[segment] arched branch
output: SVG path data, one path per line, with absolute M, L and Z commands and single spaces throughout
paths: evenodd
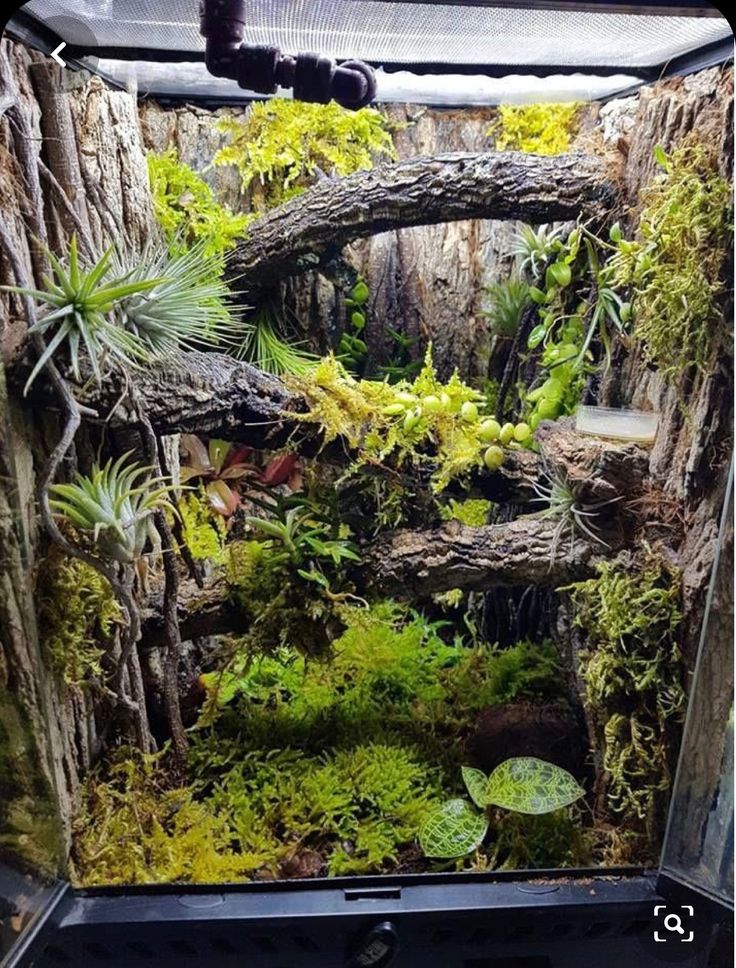
M 575 220 L 580 216 L 598 222 L 613 205 L 617 191 L 609 179 L 610 173 L 601 159 L 583 154 L 547 157 L 511 152 L 486 153 L 457 153 L 412 159 L 360 172 L 342 179 L 324 179 L 302 195 L 268 213 L 252 226 L 248 237 L 231 256 L 230 267 L 240 289 L 253 292 L 273 285 L 282 279 L 320 265 L 320 261 L 353 240 L 399 228 L 478 218 L 522 220 L 531 223 Z

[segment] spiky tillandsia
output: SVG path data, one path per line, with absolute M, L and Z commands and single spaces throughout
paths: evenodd
M 610 547 L 597 532 L 593 519 L 597 517 L 602 508 L 619 500 L 619 496 L 607 500 L 591 502 L 582 501 L 577 493 L 578 489 L 561 472 L 548 470 L 545 473 L 549 483 L 545 484 L 535 480 L 530 483 L 538 496 L 533 501 L 548 504 L 537 516 L 543 519 L 557 519 L 557 524 L 554 531 L 550 548 L 550 567 L 555 560 L 560 542 L 565 532 L 569 533 L 571 548 L 576 534 L 582 534 L 593 541 L 606 547 Z
M 311 372 L 319 361 L 317 357 L 304 349 L 302 344 L 289 342 L 280 335 L 278 319 L 274 311 L 269 306 L 261 306 L 245 323 L 241 344 L 236 355 L 241 359 L 246 360 L 265 372 L 280 376 L 288 374 L 299 376 L 304 376 Z
M 521 272 L 528 270 L 533 278 L 541 277 L 547 261 L 561 244 L 563 231 L 561 227 L 552 228 L 544 225 L 540 226 L 535 230 L 532 226 L 524 225 L 514 239 L 514 246 L 511 251 L 512 255 L 517 256 L 520 260 L 519 268 Z
M 235 315 L 236 307 L 230 303 L 233 293 L 219 275 L 221 271 L 221 260 L 219 254 L 207 254 L 207 241 L 203 239 L 186 249 L 177 237 L 169 244 L 149 243 L 140 255 L 126 253 L 115 256 L 115 265 L 128 279 L 145 284 L 144 291 L 131 293 L 120 305 L 122 325 L 143 342 L 155 357 L 165 359 L 177 350 L 240 343 L 246 331 Z
M 39 373 L 62 345 L 66 344 L 73 376 L 80 382 L 80 349 L 84 347 L 97 382 L 101 382 L 103 362 L 107 355 L 122 365 L 134 366 L 149 358 L 144 342 L 134 333 L 123 329 L 112 313 L 127 296 L 148 291 L 162 281 L 152 278 L 132 280 L 128 274 L 110 277 L 114 248 L 110 247 L 92 267 L 83 267 L 80 262 L 76 236 L 71 237 L 66 265 L 47 249 L 47 255 L 53 271 L 53 278 L 43 278 L 44 289 L 9 286 L 1 288 L 30 297 L 49 308 L 28 331 L 51 337 L 29 376 L 24 389 L 25 394 Z
M 124 466 L 131 453 L 126 453 L 114 462 L 110 460 L 102 467 L 94 465 L 88 477 L 77 472 L 72 483 L 52 485 L 49 492 L 55 496 L 49 503 L 59 515 L 84 532 L 91 532 L 93 542 L 100 554 L 123 564 L 133 564 L 142 554 L 147 539 L 156 540 L 153 528 L 154 511 L 171 506 L 167 496 L 173 485 L 164 483 L 164 477 L 144 479 L 151 469 L 134 463 Z

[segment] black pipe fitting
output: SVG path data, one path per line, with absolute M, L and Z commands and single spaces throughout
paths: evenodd
M 294 89 L 294 99 L 322 103 L 335 100 L 345 107 L 356 110 L 370 103 L 377 93 L 374 70 L 362 61 L 350 60 L 338 65 L 331 59 L 317 54 L 301 53 L 295 58 L 285 55 L 276 47 L 243 44 L 248 0 L 200 0 L 200 32 L 205 39 L 205 61 L 208 71 L 215 76 L 234 79 L 241 88 L 263 94 L 275 94 L 278 87 Z

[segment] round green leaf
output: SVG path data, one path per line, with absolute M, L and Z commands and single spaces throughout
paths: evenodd
M 486 815 L 476 810 L 468 801 L 461 799 L 452 799 L 431 813 L 423 825 L 419 834 L 419 842 L 425 856 L 432 858 L 452 858 L 459 857 L 471 852 L 481 844 L 487 832 L 488 824 Z
M 468 792 L 475 805 L 482 809 L 488 804 L 487 793 L 488 777 L 480 770 L 472 767 L 462 766 L 461 771 L 462 777 Z
M 548 288 L 554 285 L 560 288 L 563 288 L 570 284 L 572 276 L 570 266 L 561 262 L 557 262 L 548 267 L 545 280 Z
M 489 779 L 487 789 L 488 802 L 500 807 L 521 813 L 536 815 L 547 813 L 570 804 L 581 797 L 584 792 L 572 775 L 560 767 L 533 757 L 517 757 L 506 760 L 494 770 Z

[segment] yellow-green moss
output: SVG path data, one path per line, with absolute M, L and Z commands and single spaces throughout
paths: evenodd
M 432 487 L 436 494 L 445 489 L 451 480 L 463 477 L 476 468 L 482 468 L 489 442 L 483 440 L 481 426 L 487 404 L 483 395 L 462 381 L 456 371 L 446 384 L 438 379 L 432 362 L 430 345 L 423 369 L 413 382 L 403 381 L 394 384 L 353 378 L 334 356 L 327 357 L 306 377 L 292 378 L 289 382 L 307 402 L 308 411 L 291 415 L 294 420 L 320 424 L 326 444 L 340 437 L 355 451 L 355 466 L 380 465 L 389 460 L 395 466 L 425 464 L 431 469 Z M 499 441 L 495 440 L 494 447 L 500 451 Z
M 599 577 L 570 586 L 575 614 L 574 622 L 586 632 L 588 647 L 580 656 L 580 673 L 586 688 L 585 701 L 599 729 L 604 768 L 609 776 L 607 791 L 609 807 L 615 812 L 642 822 L 653 836 L 662 820 L 663 796 L 670 786 L 667 721 L 683 717 L 686 698 L 682 684 L 682 662 L 676 636 L 681 618 L 679 576 L 662 561 L 650 554 L 640 567 L 625 569 L 615 561 L 599 564 Z
M 238 239 L 244 235 L 250 222 L 256 216 L 246 213 L 236 213 L 218 201 L 212 188 L 191 168 L 179 160 L 177 149 L 173 148 L 163 153 L 148 153 L 148 171 L 155 216 L 169 240 L 178 239 L 184 246 L 198 240 L 205 240 L 204 256 L 221 255 L 234 247 Z
M 388 119 L 380 112 L 369 107 L 352 112 L 335 103 L 313 104 L 278 98 L 252 105 L 243 121 L 228 116 L 219 122 L 218 128 L 229 136 L 229 143 L 216 153 L 213 160 L 215 165 L 235 165 L 240 173 L 243 190 L 254 192 L 257 207 L 262 209 L 277 205 L 302 192 L 319 174 L 344 176 L 361 169 L 371 169 L 375 156 L 394 157 L 394 149 Z
M 178 509 L 181 516 L 183 538 L 194 560 L 208 560 L 220 564 L 224 563 L 226 558 L 225 548 L 226 524 L 222 516 L 215 513 L 200 493 L 186 493 L 178 503 Z
M 84 562 L 65 557 L 54 548 L 40 566 L 37 585 L 39 600 L 40 632 L 41 641 L 53 667 L 69 685 L 80 685 L 89 677 L 101 674 L 100 660 L 113 633 L 114 626 L 121 618 L 121 609 L 106 579 Z
M 467 526 L 480 527 L 487 524 L 488 516 L 491 506 L 491 501 L 484 499 L 469 498 L 462 500 L 451 499 L 448 504 L 440 509 L 441 517 L 445 520 L 456 520 Z
M 715 351 L 728 337 L 720 300 L 724 288 L 723 267 L 732 230 L 732 188 L 719 173 L 714 149 L 690 138 L 667 158 L 660 149 L 656 152 L 662 170 L 642 193 L 642 208 L 636 242 L 620 240 L 614 261 L 618 285 L 630 285 L 634 336 L 642 342 L 648 359 L 668 376 L 676 378 L 693 365 L 703 371 L 716 364 Z
M 500 150 L 516 150 L 539 155 L 554 155 L 563 153 L 569 150 L 572 136 L 575 130 L 581 105 L 575 102 L 568 103 L 542 103 L 523 105 L 500 105 L 498 111 L 498 119 L 491 127 L 488 133 L 494 136 L 496 148 Z

